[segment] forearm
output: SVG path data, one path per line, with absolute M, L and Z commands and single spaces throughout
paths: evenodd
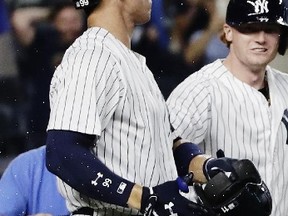
M 35 7 L 29 8 L 31 7 L 28 8 L 21 8 L 17 9 L 12 13 L 11 20 L 17 39 L 23 46 L 29 46 L 33 40 L 35 35 L 35 25 L 34 27 L 35 22 L 38 22 L 47 19 L 51 9 L 39 7 Z

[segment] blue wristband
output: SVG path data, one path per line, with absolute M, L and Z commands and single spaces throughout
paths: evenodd
M 191 161 L 195 156 L 203 154 L 203 153 L 200 148 L 196 144 L 188 142 L 187 143 L 183 143 L 174 150 L 174 159 L 176 164 L 177 170 L 179 176 L 184 176 L 188 173 L 189 165 Z

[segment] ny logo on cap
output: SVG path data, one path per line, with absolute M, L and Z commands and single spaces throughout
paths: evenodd
M 252 15 L 256 15 L 260 14 L 267 13 L 269 12 L 268 5 L 269 2 L 266 0 L 256 0 L 255 2 L 251 1 L 247 1 L 247 3 L 251 4 L 254 8 L 254 13 L 252 13 L 248 14 L 248 16 Z M 276 0 L 272 0 L 274 1 Z

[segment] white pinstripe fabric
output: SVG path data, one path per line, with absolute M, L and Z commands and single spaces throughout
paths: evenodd
M 51 114 L 48 129 L 62 129 L 97 135 L 100 137 L 93 151 L 103 163 L 115 173 L 131 181 L 147 186 L 153 186 L 168 180 L 175 179 L 177 175 L 172 153 L 172 140 L 170 134 L 170 126 L 167 107 L 153 76 L 145 64 L 145 58 L 128 49 L 104 29 L 98 28 L 91 28 L 86 31 L 67 51 L 61 64 L 57 69 L 52 80 L 50 93 L 51 107 Z M 80 194 L 59 180 L 59 187 L 62 193 L 68 200 L 70 211 L 79 206 L 89 206 L 96 209 L 103 208 L 103 212 L 114 207 L 98 201 L 92 200 Z M 131 213 L 131 210 L 117 207 L 117 211 Z
M 246 158 L 250 159 L 254 162 L 267 185 L 271 191 L 273 199 L 273 216 L 282 216 L 287 215 L 288 209 L 288 170 L 286 166 L 288 163 L 287 129 L 281 120 L 285 109 L 288 109 L 288 74 L 281 73 L 268 66 L 267 69 L 268 81 L 272 103 L 270 108 L 265 98 L 260 92 L 237 79 L 230 73 L 226 69 L 222 64 L 221 60 L 217 60 L 191 75 L 173 91 L 168 100 L 168 106 L 171 118 L 171 123 L 178 133 L 182 134 L 182 137 L 200 144 L 201 148 L 207 153 L 215 156 L 217 149 L 223 149 L 227 157 Z

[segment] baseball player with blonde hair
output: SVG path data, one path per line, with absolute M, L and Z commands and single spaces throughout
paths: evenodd
M 287 47 L 288 11 L 283 2 L 278 0 L 230 0 L 226 14 L 226 22 L 223 27 L 224 33 L 222 38 L 230 50 L 228 56 L 224 59 L 219 59 L 194 73 L 179 85 L 172 93 L 167 101 L 171 118 L 171 123 L 180 136 L 199 144 L 200 148 L 208 154 L 213 154 L 219 148 L 224 150 L 227 156 L 237 158 L 247 158 L 253 161 L 267 185 L 272 195 L 273 205 L 272 216 L 287 216 L 288 208 L 288 170 L 286 166 L 288 159 L 288 75 L 268 66 L 278 53 L 283 55 Z

